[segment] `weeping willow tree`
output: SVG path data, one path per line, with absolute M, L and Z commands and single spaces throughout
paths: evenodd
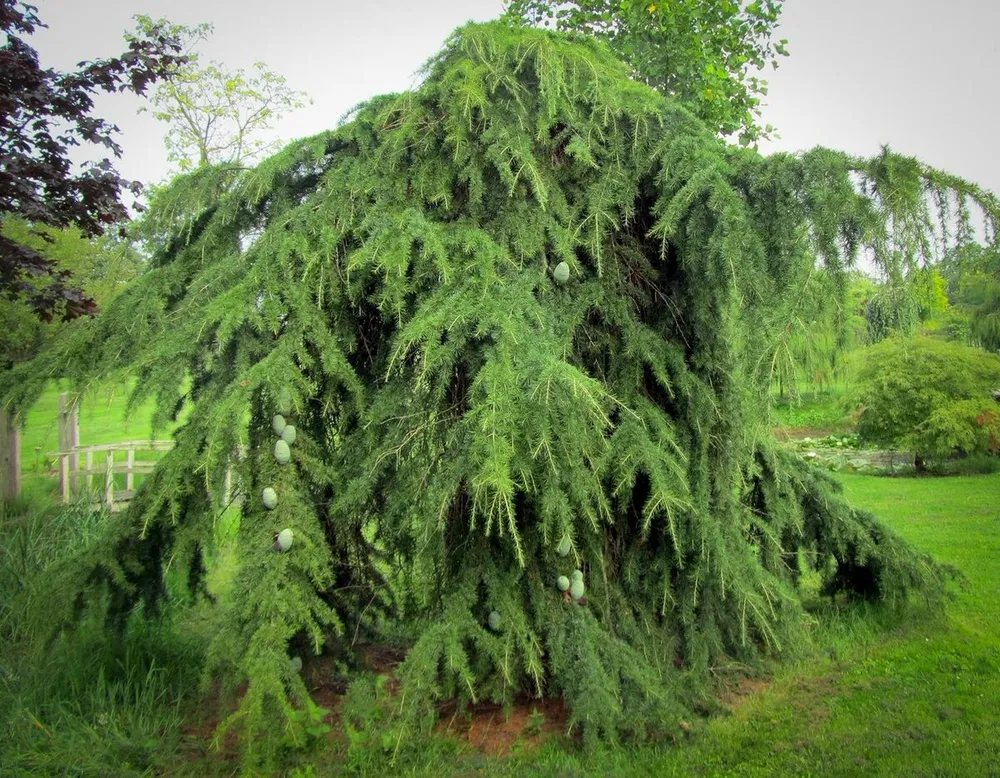
M 949 256 L 944 264 L 951 295 L 954 299 L 959 313 L 969 318 L 963 334 L 969 344 L 1000 353 L 1000 249 L 986 250 L 979 246 L 964 246 Z
M 867 160 L 824 149 L 769 157 L 726 145 L 682 107 L 629 79 L 624 66 L 593 40 L 493 24 L 466 26 L 452 36 L 415 91 L 372 99 L 335 130 L 296 142 L 223 188 L 211 167 L 181 178 L 160 194 L 152 215 L 166 234 L 149 271 L 103 314 L 14 377 L 7 400 L 24 409 L 51 376 L 68 377 L 81 388 L 125 370 L 138 378 L 132 403 L 155 397 L 161 420 L 191 405 L 175 444 L 97 551 L 72 563 L 60 582 L 78 596 L 53 599 L 49 623 L 64 624 L 87 599 L 102 592 L 112 615 L 156 606 L 168 562 L 199 576 L 218 510 L 215 500 L 232 452 L 245 501 L 239 528 L 239 572 L 210 653 L 210 672 L 247 687 L 221 731 L 241 730 L 251 761 L 266 757 L 281 727 L 312 702 L 290 661 L 290 644 L 350 659 L 359 638 L 377 640 L 384 624 L 413 624 L 412 645 L 397 672 L 399 721 L 426 727 L 442 699 L 508 701 L 521 694 L 561 696 L 585 738 L 614 740 L 674 730 L 695 681 L 723 662 L 791 652 L 803 639 L 800 574 L 818 570 L 825 590 L 893 602 L 941 594 L 942 570 L 866 513 L 847 506 L 833 481 L 775 447 L 765 415 L 769 355 L 802 279 L 816 262 L 841 280 L 861 250 L 890 265 L 942 242 L 969 239 L 940 229 L 982 211 L 991 241 L 1000 208 L 976 186 L 888 152 Z M 287 465 L 276 439 L 282 421 L 296 428 Z

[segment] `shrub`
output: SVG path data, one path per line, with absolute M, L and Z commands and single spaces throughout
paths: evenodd
M 966 346 L 924 338 L 887 340 L 864 351 L 851 403 L 860 409 L 858 433 L 864 443 L 913 450 L 918 471 L 923 469 L 926 460 L 941 460 L 956 455 L 996 453 L 1000 439 L 1000 406 L 993 397 L 993 391 L 1000 386 L 1000 358 Z

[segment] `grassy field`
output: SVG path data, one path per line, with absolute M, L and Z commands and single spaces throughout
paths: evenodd
M 823 392 L 803 392 L 796 398 L 773 398 L 772 418 L 776 426 L 793 431 L 807 431 L 813 435 L 819 435 L 844 432 L 850 429 L 853 423 L 849 416 L 845 400 L 846 388 L 838 386 Z
M 968 579 L 944 614 L 929 612 L 919 604 L 902 614 L 875 607 L 814 602 L 813 652 L 801 660 L 775 668 L 770 677 L 753 679 L 726 701 L 723 715 L 693 720 L 686 742 L 584 753 L 560 735 L 554 722 L 528 721 L 505 759 L 480 751 L 465 738 L 437 736 L 387 769 L 393 774 L 425 775 L 570 776 L 611 775 L 998 775 L 1000 767 L 1000 475 L 919 479 L 842 475 L 845 490 L 854 504 L 875 511 L 903 536 L 941 560 L 957 566 Z M 18 709 L 0 735 L 0 773 L 37 775 L 230 775 L 238 766 L 213 754 L 205 741 L 212 730 L 196 726 L 205 705 L 194 697 L 199 648 L 195 629 L 164 627 L 130 637 L 125 653 L 110 654 L 97 637 L 51 658 L 32 687 L 6 685 L 13 666 L 0 651 L 0 708 Z M 129 430 L 122 430 L 123 397 L 86 406 L 81 417 L 82 443 L 109 442 L 148 435 L 148 409 L 138 414 Z M 387 774 L 382 754 L 346 760 L 339 739 L 288 775 Z M 53 390 L 30 416 L 24 441 L 45 451 L 54 449 L 58 392 Z M 55 545 L 80 542 L 83 518 L 69 516 L 49 541 Z M 38 535 L 54 532 L 47 515 L 38 522 Z M 540 727 L 552 735 L 540 739 L 530 731 Z M 207 611 L 190 624 L 209 624 Z M 37 468 L 31 478 L 54 480 Z M 42 543 L 35 552 L 41 559 L 48 553 Z M 13 755 L 5 765 L 5 748 Z

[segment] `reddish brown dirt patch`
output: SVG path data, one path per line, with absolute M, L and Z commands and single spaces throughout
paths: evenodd
M 334 660 L 330 656 L 309 657 L 304 664 L 302 673 L 304 682 L 313 701 L 328 712 L 324 718 L 325 722 L 335 728 L 339 715 L 339 709 L 343 696 L 346 691 L 346 684 L 337 674 Z
M 303 679 L 314 701 L 321 706 L 334 712 L 340 706 L 342 696 L 347 692 L 348 681 L 339 673 L 334 658 L 327 656 L 306 658 L 303 670 Z M 405 650 L 394 646 L 376 645 L 365 645 L 358 648 L 358 653 L 365 668 L 373 673 L 390 676 L 388 687 L 390 691 L 394 691 L 396 683 L 392 676 L 397 666 L 405 657 Z
M 735 709 L 752 697 L 768 689 L 771 685 L 771 681 L 762 678 L 740 677 L 735 684 L 719 689 L 718 696 L 721 703 L 731 709 Z
M 568 712 L 562 699 L 524 699 L 517 700 L 509 711 L 494 703 L 476 703 L 459 712 L 454 703 L 445 703 L 439 710 L 438 732 L 452 735 L 476 751 L 489 756 L 506 757 L 515 749 L 530 750 L 554 738 L 565 737 L 568 724 Z M 304 657 L 303 679 L 314 702 L 328 711 L 324 720 L 331 726 L 330 739 L 336 741 L 344 739 L 339 720 L 346 684 L 334 659 L 328 656 Z M 215 731 L 220 721 L 237 707 L 239 699 L 245 691 L 245 685 L 224 703 L 217 688 L 196 708 L 183 730 L 184 749 L 192 760 L 205 758 L 211 750 Z M 393 646 L 368 645 L 358 648 L 363 663 L 370 671 L 390 676 L 389 689 L 393 690 L 396 682 L 392 677 L 397 666 L 405 657 L 405 651 Z M 740 677 L 716 690 L 721 704 L 733 709 L 770 687 L 771 681 L 762 678 Z M 810 679 L 795 686 L 805 698 L 826 692 L 833 682 L 826 679 Z M 223 744 L 221 757 L 226 762 L 237 763 L 238 753 L 235 733 L 230 733 Z M 680 726 L 686 733 L 691 726 L 683 721 Z
M 406 649 L 394 646 L 380 645 L 366 645 L 359 648 L 362 659 L 368 669 L 377 674 L 392 674 L 397 666 L 406 658 Z
M 246 683 L 242 684 L 237 691 L 236 699 L 225 702 L 219 684 L 215 683 L 211 691 L 192 711 L 187 723 L 181 730 L 182 751 L 190 761 L 199 761 L 208 757 L 219 758 L 225 762 L 234 763 L 238 762 L 239 756 L 236 733 L 231 731 L 225 737 L 218 752 L 214 751 L 214 738 L 217 727 L 225 717 L 236 710 L 239 698 L 246 692 Z
M 516 744 L 528 749 L 536 747 L 550 738 L 559 736 L 566 731 L 568 714 L 562 701 L 558 699 L 538 699 L 517 701 L 507 715 L 501 706 L 489 703 L 474 704 L 465 709 L 464 716 L 451 706 L 442 709 L 439 730 L 455 735 L 479 752 L 491 756 L 508 756 Z

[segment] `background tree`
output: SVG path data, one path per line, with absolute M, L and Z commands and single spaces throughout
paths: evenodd
M 12 216 L 22 217 L 29 225 L 61 228 L 75 225 L 85 237 L 101 236 L 108 225 L 127 218 L 127 210 L 121 199 L 124 189 L 138 195 L 140 186 L 120 177 L 108 158 L 78 169 L 69 155 L 70 146 L 96 146 L 118 157 L 122 151 L 115 141 L 117 128 L 92 114 L 94 93 L 129 91 L 141 96 L 148 86 L 182 64 L 179 41 L 161 26 L 152 25 L 129 40 L 128 50 L 118 57 L 81 63 L 76 71 L 64 73 L 41 67 L 36 51 L 24 40 L 41 25 L 33 7 L 13 0 L 0 0 L 0 29 L 5 40 L 0 52 L 0 227 Z M 22 298 L 42 320 L 56 317 L 67 319 L 95 312 L 95 302 L 72 283 L 70 270 L 60 267 L 29 241 L 17 240 L 0 229 L 0 294 Z
M 978 279 L 968 279 L 964 285 L 963 302 L 970 308 L 969 325 L 969 335 L 972 342 L 991 352 L 1000 353 L 1000 273 L 982 273 Z
M 941 460 L 956 454 L 996 453 L 1000 448 L 1000 405 L 992 396 L 1000 385 L 1000 357 L 960 344 L 920 337 L 911 339 L 891 338 L 858 354 L 860 366 L 850 403 L 860 409 L 857 432 L 864 442 L 914 452 L 917 469 L 923 471 L 928 460 Z
M 155 118 L 168 124 L 165 140 L 169 160 L 177 163 L 181 171 L 212 164 L 242 165 L 276 148 L 278 140 L 266 136 L 283 115 L 305 105 L 306 93 L 290 89 L 285 78 L 269 70 L 264 62 L 257 62 L 249 72 L 243 69 L 229 70 L 216 60 L 204 64 L 194 47 L 214 30 L 211 24 L 193 26 L 171 25 L 164 19 L 155 20 L 139 14 L 136 18 L 138 36 L 146 36 L 154 29 L 167 29 L 172 36 L 184 41 L 186 60 L 174 68 L 170 79 L 159 84 L 150 95 L 151 111 Z
M 864 317 L 865 307 L 877 288 L 871 278 L 861 271 L 853 270 L 840 277 L 823 268 L 804 265 L 798 294 L 787 296 L 783 307 L 774 309 L 773 318 L 781 324 L 774 326 L 775 339 L 762 355 L 771 361 L 767 367 L 769 384 L 777 389 L 779 398 L 798 398 L 800 385 L 819 391 L 828 390 L 833 382 L 844 378 L 850 366 L 844 355 L 868 343 L 868 323 Z
M 937 333 L 939 337 L 949 337 L 955 326 L 955 316 L 947 292 L 947 282 L 935 263 L 912 267 L 903 275 L 876 283 L 864 303 L 863 315 L 867 323 L 866 344 L 874 344 L 893 336 L 906 338 L 913 335 L 919 330 L 925 334 Z
M 400 693 L 385 721 L 397 745 L 432 724 L 441 699 L 512 701 L 517 694 L 559 695 L 588 743 L 677 732 L 682 715 L 719 664 L 784 654 L 806 639 L 803 597 L 817 577 L 826 591 L 902 604 L 912 592 L 941 595 L 944 571 L 866 513 L 849 508 L 835 482 L 778 446 L 767 429 L 767 380 L 759 368 L 804 277 L 820 262 L 842 296 L 847 272 L 862 250 L 886 267 L 899 229 L 934 225 L 908 219 L 900 191 L 966 198 L 995 226 L 1000 216 L 994 200 L 970 183 L 886 153 L 867 160 L 826 149 L 768 157 L 726 144 L 683 106 L 630 79 L 627 68 L 596 40 L 496 23 L 463 27 L 430 62 L 418 90 L 371 100 L 335 130 L 293 143 L 223 189 L 206 189 L 215 168 L 194 171 L 161 190 L 156 208 L 186 204 L 147 272 L 97 318 L 3 380 L 6 400 L 24 408 L 55 375 L 79 385 L 126 370 L 137 378 L 133 401 L 154 396 L 162 418 L 186 414 L 175 443 L 106 536 L 46 581 L 56 592 L 34 616 L 47 625 L 65 626 L 86 603 L 122 618 L 141 602 L 150 613 L 163 595 L 163 569 L 190 570 L 193 589 L 204 581 L 202 559 L 214 540 L 218 506 L 211 501 L 238 446 L 248 453 L 236 466 L 246 499 L 239 526 L 237 571 L 209 652 L 209 669 L 247 690 L 219 733 L 241 730 L 249 767 L 277 758 L 281 739 L 303 737 L 302 716 L 316 710 L 289 657 L 328 651 L 349 667 L 361 640 L 406 635 L 410 651 L 396 672 Z
M 553 26 L 558 30 L 593 35 L 607 42 L 613 51 L 630 66 L 637 79 L 686 105 L 711 128 L 725 137 L 736 133 L 741 144 L 753 144 L 773 131 L 773 127 L 759 125 L 761 97 L 767 93 L 767 82 L 757 74 L 769 64 L 776 68 L 778 57 L 787 55 L 785 39 L 772 43 L 772 35 L 778 23 L 783 0 L 572 0 L 507 0 L 507 16 L 532 25 Z
M 992 352 L 1000 352 L 1000 251 L 971 245 L 952 252 L 944 269 L 950 295 L 954 299 L 956 309 L 967 318 L 963 334 L 970 344 Z
M 915 272 L 910 280 L 916 305 L 917 318 L 925 329 L 936 329 L 949 314 L 950 310 L 950 302 L 947 292 L 947 281 L 936 266 L 929 266 L 921 268 Z
M 874 292 L 865 303 L 864 316 L 867 323 L 867 343 L 877 343 L 893 336 L 906 337 L 914 335 L 919 319 L 919 304 L 915 296 L 913 288 L 902 279 L 891 281 L 884 281 L 876 286 Z
M 129 241 L 113 236 L 87 238 L 76 226 L 57 229 L 46 227 L 33 227 L 22 219 L 8 218 L 2 226 L 2 237 L 38 252 L 60 272 L 69 271 L 85 296 L 93 301 L 98 308 L 102 308 L 123 290 L 125 286 L 139 275 L 143 264 L 139 254 Z M 40 320 L 24 295 L 0 298 L 0 370 L 9 369 L 15 364 L 32 358 L 53 338 L 64 332 L 68 324 L 64 322 Z M 43 278 L 35 281 L 32 287 L 44 285 L 48 279 Z

